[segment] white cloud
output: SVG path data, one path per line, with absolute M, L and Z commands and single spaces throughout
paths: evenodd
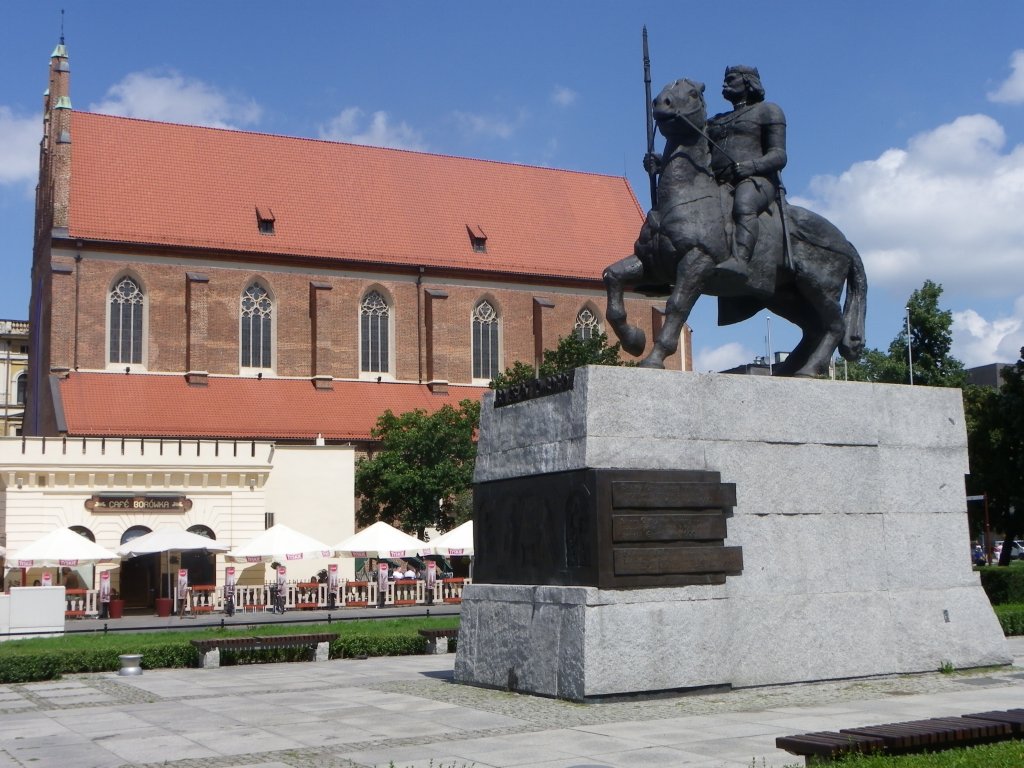
M 1017 360 L 1024 342 L 1024 296 L 1020 296 L 1015 302 L 1012 315 L 988 320 L 975 310 L 969 309 L 953 313 L 953 339 L 952 354 L 963 362 L 967 368 L 997 362 L 1013 363 Z
M 505 116 L 497 116 L 485 115 L 456 111 L 453 116 L 461 130 L 467 135 L 477 137 L 507 139 L 511 138 L 523 124 L 526 118 L 525 113 L 521 112 L 514 119 L 510 119 Z
M 1024 215 L 1024 145 L 1005 149 L 1006 135 L 1000 123 L 985 115 L 968 115 L 912 138 L 904 149 L 889 149 L 876 159 L 855 164 L 839 176 L 821 176 L 811 180 L 811 198 L 792 199 L 823 214 L 839 226 L 863 255 L 870 284 L 904 292 L 920 286 L 925 278 L 940 282 L 951 294 L 1009 297 L 1024 294 Z
M 568 107 L 574 104 L 578 97 L 578 93 L 567 87 L 556 85 L 553 90 L 550 97 L 551 101 L 558 106 L 563 107 Z
M 42 135 L 42 120 L 40 116 L 23 117 L 16 114 L 7 106 L 0 106 L 0 184 L 34 183 L 38 175 L 39 152 L 38 146 Z
M 326 125 L 320 127 L 320 137 L 326 139 L 364 145 L 423 151 L 426 147 L 421 135 L 406 123 L 392 124 L 387 113 L 382 111 L 374 112 L 370 117 L 368 125 L 365 119 L 366 113 L 358 107 L 350 107 L 343 110 Z
M 196 79 L 189 79 L 174 71 L 162 72 L 138 72 L 129 74 L 108 89 L 105 100 L 88 106 L 91 111 L 107 114 L 214 127 L 228 128 L 257 124 L 261 118 L 262 109 L 254 100 L 227 95 L 214 86 Z
M 989 101 L 1014 104 L 1024 103 L 1024 50 L 1016 50 L 1011 56 L 1011 74 L 995 91 L 989 92 L 987 96 Z
M 753 362 L 755 354 L 739 342 L 731 342 L 716 348 L 702 348 L 696 351 L 693 357 L 693 370 L 697 372 L 717 372 L 745 364 Z

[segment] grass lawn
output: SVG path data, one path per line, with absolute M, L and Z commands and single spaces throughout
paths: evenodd
M 855 755 L 832 762 L 819 764 L 833 768 L 1021 768 L 1024 764 L 1024 741 L 1017 740 L 962 749 L 957 749 L 934 753 L 896 756 L 865 756 Z M 791 763 L 787 768 L 802 768 L 802 763 Z M 751 768 L 759 768 L 756 760 Z

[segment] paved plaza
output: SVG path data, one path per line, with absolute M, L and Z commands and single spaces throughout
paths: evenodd
M 112 673 L 76 675 L 57 681 L 0 686 L 0 768 L 113 768 L 117 766 L 163 766 L 167 768 L 313 768 L 369 766 L 436 768 L 535 766 L 539 768 L 667 766 L 766 768 L 802 764 L 802 760 L 775 749 L 775 738 L 780 735 L 1017 707 L 1024 701 L 1024 638 L 1010 639 L 1015 666 L 955 674 L 936 673 L 740 690 L 703 695 L 583 705 L 458 685 L 452 682 L 453 654 L 308 663 L 248 665 L 215 669 L 148 670 L 140 677 L 125 677 Z

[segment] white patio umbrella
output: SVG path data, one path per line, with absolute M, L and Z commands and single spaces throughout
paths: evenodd
M 162 528 L 132 539 L 120 546 L 115 552 L 123 558 L 131 558 L 152 553 L 167 553 L 165 568 L 167 595 L 173 592 L 173 581 L 169 553 L 189 551 L 224 552 L 231 548 L 228 544 L 218 542 L 213 539 L 178 528 Z
M 420 552 L 424 555 L 457 556 L 472 556 L 474 553 L 473 522 L 470 520 L 430 541 Z
M 102 561 L 115 561 L 119 559 L 117 554 L 100 546 L 73 530 L 65 527 L 56 529 L 8 556 L 5 561 L 6 568 L 58 567 L 63 566 L 75 567 L 95 564 Z
M 339 542 L 334 548 L 339 556 L 357 557 L 404 558 L 416 556 L 426 545 L 417 538 L 405 533 L 382 521 L 378 521 L 367 528 Z
M 277 561 L 290 562 L 304 559 L 329 558 L 334 556 L 332 548 L 320 541 L 281 524 L 277 524 L 266 530 L 247 543 L 226 553 L 226 558 L 231 561 L 252 563 Z
M 204 536 L 180 529 L 168 528 L 162 528 L 131 540 L 120 546 L 115 553 L 124 558 L 130 558 L 146 554 L 179 551 L 193 551 L 204 550 L 210 552 L 225 552 L 231 549 L 229 545 Z

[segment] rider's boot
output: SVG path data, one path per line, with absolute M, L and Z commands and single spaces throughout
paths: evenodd
M 726 273 L 735 283 L 737 287 L 746 287 L 756 292 L 761 291 L 773 292 L 774 284 L 767 281 L 765 275 L 761 274 L 761 270 L 752 269 L 750 264 L 757 238 L 758 230 L 756 216 L 740 218 L 736 225 L 734 239 L 734 251 L 731 257 L 717 265 L 716 270 L 720 273 Z
M 733 253 L 729 258 L 717 265 L 717 271 L 728 274 L 739 285 L 746 284 L 749 278 L 749 263 L 757 237 L 757 227 L 756 216 L 743 216 L 738 219 L 734 231 Z

